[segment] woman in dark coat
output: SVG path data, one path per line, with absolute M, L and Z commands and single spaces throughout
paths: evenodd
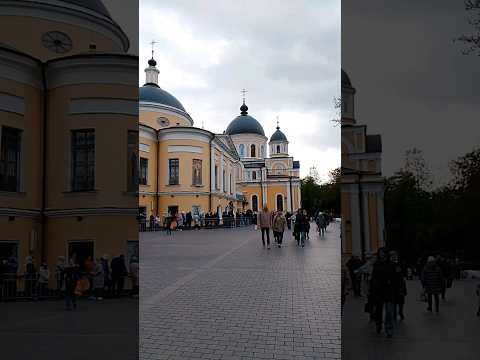
M 427 310 L 431 312 L 432 310 L 432 296 L 435 300 L 435 305 L 436 313 L 440 312 L 439 311 L 439 295 L 442 293 L 443 289 L 444 280 L 441 268 L 436 262 L 434 257 L 429 256 L 421 277 L 423 286 L 427 294 L 428 302 L 428 306 Z

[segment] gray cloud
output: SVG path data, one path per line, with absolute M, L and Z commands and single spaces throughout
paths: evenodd
M 166 2 L 143 0 L 140 9 L 140 43 L 141 69 L 149 54 L 149 42 L 153 39 L 158 41 L 156 55 L 160 68 L 160 85 L 178 98 L 192 115 L 198 127 L 203 122 L 208 129 L 222 132 L 233 118 L 238 115 L 241 102 L 240 88 L 248 88 L 247 101 L 249 112 L 261 122 L 268 137 L 275 129 L 276 123 L 275 116 L 279 114 L 282 129 L 297 152 L 291 154 L 307 165 L 318 163 L 319 172 L 327 173 L 332 168 L 332 161 L 323 161 L 322 156 L 331 156 L 332 148 L 340 149 L 340 131 L 329 121 L 335 114 L 332 99 L 340 94 L 340 4 L 339 0 L 321 1 L 226 1 L 212 2 L 184 0 Z M 143 84 L 144 76 L 142 72 L 139 79 Z M 301 151 L 301 147 L 308 147 L 309 151 Z M 309 169 L 304 167 L 304 175 Z
M 349 74 L 354 85 L 357 89 L 356 109 L 359 122 L 367 124 L 370 132 L 382 134 L 384 147 L 384 171 L 388 175 L 401 167 L 405 150 L 412 147 L 423 149 L 427 161 L 438 177 L 446 178 L 448 174 L 448 165 L 451 160 L 480 144 L 477 118 L 480 111 L 477 86 L 480 75 L 478 57 L 461 55 L 462 44 L 453 42 L 454 38 L 469 30 L 468 15 L 464 10 L 463 1 L 420 1 L 385 2 L 377 0 L 362 2 L 350 0 L 342 2 L 342 65 Z

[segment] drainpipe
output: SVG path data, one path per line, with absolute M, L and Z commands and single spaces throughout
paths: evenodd
M 40 220 L 41 230 L 40 241 L 41 257 L 40 261 L 42 262 L 45 261 L 47 241 L 46 243 L 46 217 L 45 213 L 46 207 L 46 195 L 47 173 L 47 137 L 47 119 L 48 111 L 47 107 L 49 98 L 48 93 L 46 73 L 46 63 L 41 63 L 42 73 L 43 99 L 43 118 L 42 120 L 43 124 L 42 155 L 42 177 L 41 200 Z
M 211 163 L 212 147 L 211 149 L 212 145 L 213 137 L 211 137 L 211 138 L 209 141 L 209 159 L 210 165 L 209 172 L 210 170 L 209 181 L 209 207 L 208 211 L 209 213 L 212 209 L 212 190 L 211 192 L 212 186 L 212 175 L 211 177 L 212 170 L 212 166 L 214 166 L 216 165 Z
M 292 181 L 292 177 L 290 174 L 289 178 L 290 192 L 290 213 L 294 214 L 293 213 L 293 192 Z
M 157 144 L 156 166 L 156 194 L 155 198 L 156 202 L 156 216 L 159 216 L 159 168 L 160 167 L 159 160 L 160 150 L 159 134 L 159 130 L 156 130 Z
M 357 173 L 358 179 L 358 188 L 359 204 L 360 224 L 360 230 L 361 248 L 361 252 L 362 260 L 365 260 L 365 249 L 366 245 L 365 243 L 364 222 L 364 214 L 362 190 L 361 178 L 362 174 L 359 172 Z

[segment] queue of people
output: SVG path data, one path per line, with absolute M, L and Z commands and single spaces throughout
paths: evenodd
M 80 265 L 74 253 L 67 263 L 64 256 L 59 256 L 54 269 L 50 270 L 46 262 L 42 262 L 40 268 L 36 269 L 34 257 L 28 256 L 25 260 L 25 272 L 19 272 L 17 261 L 13 257 L 3 261 L 0 267 L 0 298 L 12 300 L 19 298 L 29 298 L 35 300 L 40 300 L 48 298 L 65 298 L 66 309 L 76 309 L 76 299 L 80 296 L 87 297 L 92 300 L 102 300 L 106 298 L 120 297 L 124 292 L 125 280 L 128 276 L 131 281 L 131 288 L 129 295 L 133 297 L 138 296 L 139 282 L 139 265 L 138 258 L 134 256 L 130 258 L 128 270 L 124 255 L 120 255 L 109 261 L 108 254 L 96 259 L 89 257 Z M 23 289 L 18 288 L 19 280 L 23 280 Z M 48 286 L 53 283 L 52 288 Z

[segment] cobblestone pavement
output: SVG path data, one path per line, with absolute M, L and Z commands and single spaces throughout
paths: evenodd
M 138 358 L 138 300 L 127 298 L 105 300 L 101 302 L 86 300 L 79 301 L 78 309 L 74 311 L 65 311 L 63 301 L 15 302 L 0 303 L 0 358 L 11 360 L 22 360 L 29 359 L 42 360 L 65 359 L 71 360 L 102 359 L 130 360 Z
M 340 359 L 340 245 L 338 224 L 332 222 L 325 237 L 321 238 L 312 230 L 304 249 L 298 248 L 290 233 L 285 233 L 284 248 L 262 249 L 260 232 L 252 228 L 207 230 L 183 232 L 177 232 L 171 237 L 164 234 L 142 233 L 141 240 L 140 359 Z
M 476 317 L 477 303 L 474 280 L 463 280 L 454 282 L 452 288 L 448 290 L 445 301 L 440 300 L 440 314 L 426 312 L 426 303 L 420 301 L 421 286 L 418 280 L 407 281 L 408 291 L 405 307 L 405 321 L 397 323 L 393 339 L 387 339 L 384 334 L 377 335 L 375 331 L 375 325 L 368 322 L 368 315 L 363 312 L 365 299 L 347 298 L 342 325 L 343 360 L 380 360 L 384 359 L 393 360 L 429 359 L 442 360 L 480 360 L 480 317 Z

